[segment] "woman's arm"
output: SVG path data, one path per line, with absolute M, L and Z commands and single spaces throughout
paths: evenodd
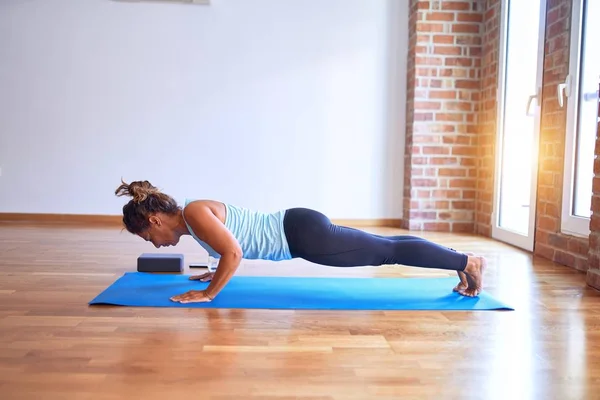
M 209 206 L 201 202 L 195 202 L 190 204 L 185 208 L 184 213 L 185 219 L 199 239 L 205 242 L 221 255 L 217 270 L 214 275 L 208 287 L 203 291 L 195 291 L 187 296 L 183 295 L 172 298 L 173 301 L 186 300 L 194 300 L 189 298 L 206 296 L 210 300 L 214 299 L 227 284 L 238 268 L 243 257 L 242 250 L 239 244 L 235 238 L 217 217 Z

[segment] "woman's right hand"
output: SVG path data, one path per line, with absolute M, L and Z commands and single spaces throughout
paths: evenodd
M 201 275 L 195 275 L 190 277 L 189 279 L 192 280 L 198 280 L 204 282 L 206 282 L 211 281 L 215 273 L 216 272 L 208 272 Z

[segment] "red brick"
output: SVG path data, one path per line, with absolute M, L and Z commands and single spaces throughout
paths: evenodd
M 445 102 L 444 105 L 444 109 L 448 111 L 473 111 L 473 109 L 474 105 L 470 102 L 460 102 L 456 101 L 458 102 Z
M 427 54 L 429 53 L 427 45 L 416 45 L 414 49 L 415 53 L 420 54 Z
M 463 233 L 470 233 L 474 231 L 474 223 L 472 222 L 454 222 L 452 225 L 452 232 Z
M 438 175 L 441 176 L 464 177 L 467 175 L 467 169 L 463 168 L 439 168 L 438 171 Z
M 576 261 L 575 256 L 564 251 L 560 250 L 556 250 L 554 256 L 554 260 L 555 262 L 563 265 L 572 266 L 574 265 Z
M 476 47 L 470 47 L 469 50 L 469 55 L 473 57 L 477 57 L 481 56 L 482 52 L 482 48 L 478 46 L 474 46 Z M 476 72 L 478 71 L 474 71 L 472 72 Z
M 432 197 L 434 198 L 447 199 L 460 199 L 461 197 L 461 191 L 459 190 L 437 189 L 439 190 L 433 190 L 432 193 Z
M 466 11 L 469 11 L 471 8 L 471 2 L 469 1 L 450 1 L 444 0 L 439 2 L 442 10 Z
M 588 267 L 591 269 L 599 269 L 600 267 L 600 255 L 595 253 L 590 253 L 588 256 Z
M 443 144 L 449 144 L 468 145 L 472 142 L 470 136 L 462 135 L 453 135 L 451 136 L 444 136 L 442 139 Z
M 565 32 L 567 28 L 566 29 L 567 25 L 564 21 L 560 20 L 558 22 L 547 25 L 547 33 L 548 31 L 547 37 L 549 38 L 553 38 Z
M 439 212 L 438 214 L 438 218 L 442 220 L 463 221 L 467 221 L 471 219 L 471 214 L 473 214 L 469 211 L 449 211 L 447 212 Z
M 436 23 L 424 22 L 421 21 L 417 22 L 417 31 L 422 32 L 443 32 L 444 30 L 444 24 L 440 23 Z
M 455 19 L 455 14 L 452 12 L 430 12 L 425 14 L 425 19 L 428 21 L 454 21 Z
M 419 76 L 438 76 L 438 69 L 434 68 L 420 67 L 416 69 L 416 74 Z
M 422 150 L 423 154 L 430 155 L 448 155 L 450 152 L 450 148 L 446 146 L 423 146 Z
M 450 188 L 473 188 L 477 185 L 476 184 L 473 180 L 469 179 L 466 179 L 454 178 L 450 180 Z
M 596 213 L 599 211 L 600 211 L 600 194 L 594 194 L 592 197 L 591 206 L 591 210 Z
M 589 251 L 592 252 L 598 252 L 598 249 L 600 249 L 600 232 L 598 231 L 591 231 L 589 237 Z
M 540 243 L 547 244 L 548 244 L 549 234 L 547 231 L 542 230 L 538 229 L 537 231 L 536 229 L 535 240 L 535 241 Z
M 441 139 L 440 138 L 439 136 L 431 135 L 413 135 L 413 143 L 416 144 L 421 144 L 425 143 L 429 144 L 434 143 L 439 143 Z
M 538 243 L 535 247 L 536 251 L 537 254 L 547 259 L 553 260 L 555 251 L 552 247 L 546 246 L 548 245 Z
M 429 112 L 415 112 L 414 115 L 414 120 L 417 121 L 433 121 L 434 115 L 433 113 Z
M 545 216 L 541 216 L 538 220 L 538 225 L 537 225 L 539 229 L 544 229 L 549 231 L 556 232 L 558 228 L 558 222 L 556 218 L 553 218 Z
M 458 56 L 462 54 L 462 50 L 460 47 L 454 46 L 435 46 L 433 50 L 433 54 L 438 55 L 447 55 Z
M 418 125 L 414 126 L 413 132 L 418 133 L 426 133 L 430 134 L 437 133 L 455 133 L 455 127 L 451 125 L 443 124 L 438 124 L 432 123 L 434 124 L 428 124 Z M 438 137 L 440 136 L 435 136 Z
M 471 146 L 460 146 L 456 145 L 458 146 L 452 146 L 451 151 L 452 155 L 473 155 L 475 154 L 477 149 L 476 149 Z
M 566 249 L 568 245 L 568 239 L 564 236 L 560 234 L 556 233 L 554 233 L 549 235 L 547 244 L 555 248 L 564 249 Z
M 481 37 L 472 35 L 459 35 L 461 36 L 456 36 L 456 44 L 459 45 L 481 45 L 482 41 Z
M 550 172 L 542 171 L 541 170 L 538 177 L 539 183 L 539 184 L 548 185 L 552 185 L 554 180 L 554 174 Z
M 443 113 L 439 112 L 435 114 L 435 120 L 439 122 L 463 122 L 466 116 L 462 113 Z
M 429 161 L 431 165 L 455 165 L 459 164 L 459 159 L 456 157 L 430 157 Z
M 433 43 L 436 44 L 454 44 L 455 40 L 455 36 L 454 35 L 450 35 L 434 34 L 433 37 Z
M 475 203 L 472 201 L 452 201 L 451 206 L 452 204 L 452 208 L 457 209 L 462 209 L 473 210 L 475 207 Z
M 467 125 L 466 128 L 466 133 L 469 134 L 474 135 L 480 133 L 477 125 Z M 473 139 L 475 139 L 475 137 L 473 136 L 470 137 Z M 474 140 L 471 141 L 472 144 L 474 144 Z
M 431 90 L 429 94 L 430 98 L 435 99 L 456 99 L 457 97 L 457 91 L 455 90 Z
M 462 89 L 464 90 L 457 90 L 459 96 L 459 100 L 464 100 L 468 101 L 471 100 L 472 94 L 475 93 L 471 90 L 466 90 Z
M 557 205 L 552 203 L 546 203 L 545 214 L 548 216 L 556 218 L 559 218 L 560 214 L 560 212 Z
M 577 256 L 576 254 L 576 262 L 574 268 L 580 271 L 587 271 L 589 267 L 589 263 L 587 255 L 585 257 L 583 256 Z
M 589 242 L 586 240 L 581 239 L 577 238 L 570 238 L 568 242 L 567 250 L 576 254 L 582 255 L 583 256 L 587 256 L 588 251 L 589 247 Z
M 415 109 L 422 110 L 437 110 L 441 109 L 441 104 L 440 102 L 432 101 L 415 101 L 414 104 Z
M 430 9 L 431 7 L 430 1 L 425 1 L 419 0 L 417 1 L 416 2 L 417 7 L 419 10 L 424 9 Z
M 469 74 L 469 70 L 464 68 L 443 68 L 445 69 L 441 69 L 439 75 L 443 77 L 468 78 Z M 470 95 L 469 98 L 470 100 Z
M 468 57 L 447 57 L 444 62 L 444 65 L 449 66 L 455 66 L 472 67 L 473 65 L 473 59 Z
M 411 185 L 414 187 L 432 187 L 432 188 L 437 186 L 437 181 L 434 179 L 424 179 L 414 178 L 416 179 L 411 179 Z
M 593 193 L 600 193 L 600 177 L 596 176 L 593 178 L 593 182 L 592 189 Z
M 453 24 L 452 27 L 452 32 L 459 33 L 479 33 L 480 31 L 480 27 L 478 24 L 470 23 L 461 23 L 457 24 Z
M 421 199 L 427 199 L 431 197 L 431 191 L 429 190 L 416 190 L 416 198 Z
M 424 223 L 423 224 L 423 230 L 430 231 L 437 231 L 446 232 L 450 230 L 450 224 L 446 222 L 426 222 Z
M 484 223 L 477 225 L 476 229 L 476 233 L 485 237 L 490 237 L 491 235 L 491 224 L 486 220 Z
M 457 21 L 466 22 L 476 22 L 481 23 L 483 20 L 483 15 L 479 13 L 457 13 Z
M 450 202 L 448 201 L 434 200 L 429 200 L 425 201 L 420 201 L 419 205 L 421 209 L 426 210 L 448 209 L 449 207 Z
M 415 165 L 422 165 L 429 164 L 430 162 L 429 158 L 427 157 L 413 157 L 412 160 L 412 164 Z
M 461 89 L 479 89 L 481 83 L 477 80 L 473 80 L 459 79 L 460 80 L 456 80 L 455 85 L 456 88 Z
M 423 176 L 424 174 L 424 170 L 421 168 L 412 168 L 410 172 L 411 174 L 411 176 Z
M 598 213 L 593 213 L 591 216 L 590 220 L 589 229 L 593 232 L 600 231 L 600 215 L 596 214 Z
M 427 56 L 416 56 L 415 61 L 416 65 L 435 66 L 439 66 L 443 65 L 444 61 L 445 60 L 441 57 Z
M 436 219 L 437 215 L 438 214 L 434 211 L 419 211 L 411 210 L 409 214 L 411 219 L 412 218 L 421 219 L 426 219 L 431 220 Z
M 475 199 L 476 197 L 476 191 L 474 190 L 463 190 L 462 197 L 464 199 Z M 491 211 L 491 208 L 490 209 Z

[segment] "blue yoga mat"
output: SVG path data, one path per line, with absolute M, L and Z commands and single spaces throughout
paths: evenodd
M 274 277 L 234 276 L 216 298 L 212 302 L 183 304 L 171 301 L 170 297 L 191 290 L 202 290 L 208 286 L 209 282 L 190 281 L 188 275 L 178 274 L 159 274 L 135 272 L 127 272 L 91 301 L 89 305 L 107 305 L 149 307 L 272 309 L 323 310 L 514 310 L 485 292 L 474 298 L 466 297 L 451 291 L 459 279 L 449 278 L 340 278 L 318 277 Z

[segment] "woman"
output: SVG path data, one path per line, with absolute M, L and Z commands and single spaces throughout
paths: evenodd
M 311 262 L 328 266 L 345 267 L 392 264 L 457 271 L 460 282 L 453 290 L 465 296 L 475 297 L 481 292 L 483 274 L 486 263 L 484 258 L 461 253 L 415 236 L 382 236 L 355 229 L 334 224 L 322 213 L 307 208 L 293 208 L 272 213 L 262 213 L 211 200 L 201 200 L 188 202 L 182 207 L 171 197 L 163 193 L 147 181 L 136 181 L 129 184 L 123 182 L 114 193 L 118 196 L 130 195 L 133 199 L 123 206 L 123 223 L 128 231 L 152 243 L 156 247 L 175 246 L 183 235 L 190 235 L 211 255 L 220 259 L 216 272 L 191 277 L 192 280 L 211 281 L 206 290 L 194 290 L 172 297 L 172 301 L 183 303 L 196 302 L 209 302 L 215 298 L 235 273 L 242 259 L 260 259 L 276 261 L 302 258 Z

